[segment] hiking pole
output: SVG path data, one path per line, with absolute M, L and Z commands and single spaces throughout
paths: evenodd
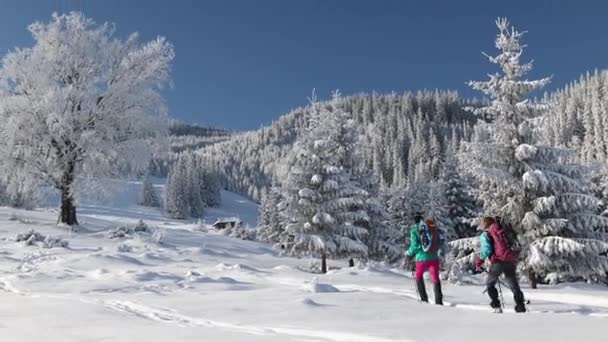
M 505 308 L 504 299 L 503 297 L 501 283 L 502 283 L 499 279 L 498 281 L 498 288 L 501 302 L 502 308 Z
M 415 271 L 413 271 L 412 274 L 412 276 L 414 280 L 414 284 L 416 289 L 417 297 L 418 301 L 421 301 L 421 297 L 420 294 L 416 280 L 415 275 Z
M 501 285 L 509 289 L 510 291 L 511 289 L 511 287 L 503 282 L 502 280 L 498 279 L 497 281 L 498 285 L 503 284 Z M 487 288 L 481 293 L 484 294 L 487 292 Z

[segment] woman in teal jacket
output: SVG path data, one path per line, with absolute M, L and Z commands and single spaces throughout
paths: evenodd
M 415 222 L 410 231 L 410 240 L 411 244 L 406 253 L 408 257 L 413 258 L 416 262 L 415 276 L 417 288 L 421 301 L 429 302 L 423 278 L 424 272 L 429 271 L 434 285 L 435 303 L 443 306 L 440 278 L 439 276 L 440 268 L 440 262 L 438 253 L 441 246 L 441 240 L 437 229 L 431 220 L 424 220 L 423 215 L 415 215 Z M 425 251 L 421 242 L 421 234 L 425 234 L 424 229 L 428 229 L 432 236 L 431 246 Z

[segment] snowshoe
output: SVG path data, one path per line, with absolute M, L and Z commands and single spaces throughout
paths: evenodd
M 492 308 L 492 312 L 495 313 L 503 313 L 503 312 L 502 308 L 498 307 L 499 308 Z

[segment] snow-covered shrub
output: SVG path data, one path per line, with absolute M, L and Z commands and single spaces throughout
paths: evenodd
M 165 239 L 165 234 L 164 230 L 163 230 L 159 228 L 155 229 L 150 239 L 154 244 L 162 245 Z
M 256 240 L 256 229 L 248 228 L 250 227 L 237 224 L 233 227 L 228 227 L 221 231 L 223 235 L 244 240 L 252 241 Z
M 118 252 L 125 253 L 129 253 L 133 252 L 133 246 L 128 245 L 128 244 L 123 243 L 119 245 L 118 244 L 117 250 Z
M 69 246 L 69 242 L 58 237 L 46 236 L 32 229 L 28 230 L 28 231 L 20 233 L 16 236 L 15 241 L 19 242 L 23 242 L 27 246 L 39 246 L 45 248 L 52 248 L 59 247 L 66 248 Z
M 15 240 L 18 242 L 23 242 L 28 246 L 37 244 L 38 242 L 42 242 L 45 240 L 45 236 L 40 233 L 35 231 L 34 229 L 31 229 L 25 232 L 18 233 Z
M 69 242 L 66 240 L 59 238 L 60 237 L 47 236 L 42 243 L 42 247 L 45 248 L 53 248 L 57 247 L 66 248 L 69 246 Z
M 144 221 L 140 219 L 137 224 L 133 225 L 120 225 L 116 227 L 111 228 L 108 232 L 107 237 L 111 239 L 115 239 L 132 238 L 134 234 L 141 233 L 154 233 L 154 230 L 147 225 Z

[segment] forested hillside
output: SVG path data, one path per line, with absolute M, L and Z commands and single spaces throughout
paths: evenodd
M 341 98 L 337 106 L 352 114 L 362 137 L 359 147 L 365 167 L 381 175 L 381 181 L 383 189 L 397 189 L 427 177 L 437 178 L 439 174 L 441 162 L 449 149 L 455 150 L 460 140 L 470 136 L 475 119 L 473 115 L 463 109 L 468 104 L 454 92 L 444 91 L 422 91 L 415 93 L 393 94 L 362 94 Z M 250 132 L 240 134 L 227 141 L 203 148 L 199 152 L 207 165 L 219 173 L 227 189 L 245 194 L 256 200 L 260 199 L 262 188 L 271 185 L 273 179 L 280 182 L 281 168 L 294 142 L 307 126 L 311 107 L 297 109 L 283 116 L 269 126 Z

